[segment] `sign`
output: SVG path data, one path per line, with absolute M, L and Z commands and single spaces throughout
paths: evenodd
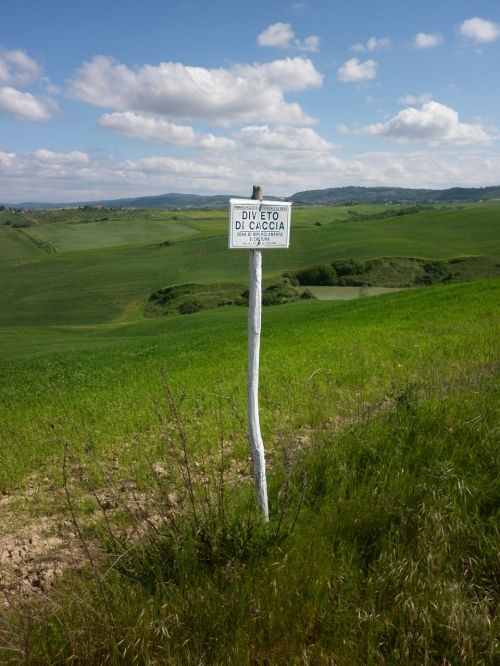
M 269 201 L 263 201 L 248 199 L 230 199 L 229 249 L 257 249 L 288 248 L 290 235 L 291 202 Z

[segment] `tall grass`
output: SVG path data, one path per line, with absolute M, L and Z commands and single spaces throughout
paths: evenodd
M 98 576 L 89 572 L 67 577 L 47 599 L 9 618 L 10 627 L 3 626 L 3 643 L 20 652 L 5 652 L 6 663 L 47 664 L 304 664 L 336 664 L 348 666 L 371 664 L 495 664 L 500 648 L 498 609 L 500 587 L 498 447 L 500 391 L 497 369 L 491 365 L 453 377 L 435 375 L 433 380 L 399 383 L 379 405 L 360 404 L 358 416 L 343 424 L 328 423 L 309 432 L 307 442 L 290 449 L 308 481 L 303 495 L 303 474 L 286 475 L 285 466 L 273 466 L 270 493 L 273 519 L 267 528 L 248 512 L 248 485 L 234 486 L 230 478 L 212 487 L 229 492 L 223 501 L 217 491 L 209 499 L 200 475 L 179 483 L 169 474 L 159 485 L 164 495 L 151 491 L 150 497 L 163 504 L 165 520 L 152 524 L 138 541 L 112 542 L 113 560 L 105 559 Z M 166 414 L 167 440 L 180 440 L 180 471 L 193 464 L 182 457 L 184 428 L 175 409 Z M 279 499 L 286 486 L 288 529 L 280 533 Z M 215 510 L 203 518 L 203 506 Z

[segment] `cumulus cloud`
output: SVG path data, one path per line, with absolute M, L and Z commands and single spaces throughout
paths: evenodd
M 88 164 L 90 160 L 86 153 L 79 151 L 72 151 L 68 153 L 60 153 L 45 149 L 39 149 L 33 153 L 34 157 L 39 161 L 43 163 L 60 164 Z
M 492 138 L 481 125 L 460 122 L 457 111 L 443 104 L 434 101 L 430 101 L 423 104 L 420 109 L 411 107 L 401 111 L 394 117 L 384 122 L 375 123 L 354 131 L 380 136 L 402 142 L 423 142 L 431 145 L 444 144 L 486 144 L 491 142 Z
M 373 36 L 368 39 L 367 44 L 358 43 L 353 45 L 350 49 L 355 52 L 360 53 L 367 51 L 371 52 L 376 50 L 387 49 L 391 47 L 392 43 L 391 39 L 386 37 L 382 38 L 378 38 Z
M 122 161 L 109 158 L 97 159 L 79 151 L 59 153 L 44 149 L 26 155 L 0 151 L 0 201 L 12 203 L 35 199 L 43 201 L 80 201 L 145 195 L 176 191 L 203 193 L 231 192 L 248 195 L 248 183 L 265 182 L 266 193 L 285 196 L 300 190 L 353 184 L 422 187 L 482 186 L 499 184 L 500 154 L 454 148 L 408 152 L 377 151 L 341 158 L 325 145 L 321 150 L 305 150 L 287 149 L 285 138 L 287 127 L 280 130 L 260 130 L 257 126 L 248 128 L 245 136 L 237 139 L 237 145 L 225 151 L 223 161 L 220 154 L 204 151 L 196 158 L 153 156 Z M 302 137 L 304 147 L 310 145 L 307 137 Z M 322 141 L 321 137 L 308 137 L 313 141 Z
M 232 146 L 232 141 L 223 137 L 218 137 L 211 134 L 200 134 L 189 126 L 174 124 L 163 118 L 145 115 L 132 112 L 117 112 L 109 114 L 103 114 L 98 123 L 99 127 L 130 137 L 161 143 L 168 145 L 193 148 L 191 147 L 212 148 Z
M 325 140 L 311 128 L 294 128 L 277 126 L 273 128 L 263 124 L 263 126 L 248 126 L 241 129 L 236 136 L 239 141 L 246 146 L 250 146 L 269 150 L 304 151 L 313 151 L 317 153 L 322 153 L 329 152 L 334 146 L 329 142 Z
M 414 40 L 414 44 L 415 48 L 420 49 L 425 49 L 432 48 L 440 44 L 444 41 L 443 37 L 438 33 L 432 33 L 432 34 L 420 32 L 415 36 Z
M 432 100 L 434 95 L 430 92 L 427 92 L 420 95 L 416 95 L 408 94 L 401 96 L 398 100 L 399 103 L 403 105 L 414 105 L 419 104 L 421 105 Z
M 10 50 L 0 47 L 0 83 L 11 85 L 25 85 L 33 82 L 39 79 L 41 75 L 42 69 L 41 65 L 29 56 L 22 50 L 18 49 L 14 50 Z
M 154 156 L 132 160 L 126 160 L 119 167 L 122 171 L 143 176 L 154 175 L 180 176 L 184 178 L 194 179 L 207 178 L 229 179 L 232 175 L 229 167 L 221 164 L 216 167 L 210 163 L 204 163 L 198 160 L 172 157 L 160 157 Z
M 311 52 L 315 52 L 319 51 L 320 39 L 317 35 L 311 35 L 307 37 L 302 41 L 298 40 L 296 43 L 297 48 L 302 51 Z
M 494 22 L 478 17 L 474 17 L 463 22 L 459 27 L 459 31 L 464 38 L 474 43 L 485 43 L 495 41 L 500 35 L 500 26 Z
M 269 26 L 258 35 L 257 40 L 258 46 L 269 47 L 274 47 L 285 48 L 290 47 L 294 36 L 294 32 L 291 27 L 291 24 L 287 23 L 278 22 Z
M 296 48 L 303 51 L 316 52 L 319 48 L 320 38 L 314 35 L 308 36 L 302 41 L 297 39 L 290 23 L 286 23 L 278 22 L 269 26 L 260 33 L 257 37 L 257 41 L 258 45 L 263 47 L 288 48 Z
M 54 104 L 48 101 L 41 100 L 28 92 L 22 92 L 10 86 L 0 87 L 0 112 L 19 120 L 39 122 L 45 122 L 51 119 L 51 114 L 50 109 L 54 108 Z
M 180 63 L 164 62 L 157 66 L 147 65 L 133 69 L 104 56 L 96 56 L 90 62 L 84 63 L 71 79 L 68 93 L 73 98 L 97 106 L 110 108 L 114 110 L 164 115 L 181 120 L 202 120 L 222 125 L 250 122 L 257 119 L 264 122 L 280 122 L 286 124 L 306 125 L 314 122 L 297 103 L 287 103 L 283 94 L 290 90 L 303 90 L 322 85 L 322 77 L 310 60 L 300 57 L 276 60 L 269 63 L 250 65 L 235 65 L 229 68 L 209 68 L 187 66 Z
M 343 82 L 356 82 L 374 79 L 376 76 L 376 72 L 378 64 L 372 59 L 361 62 L 356 58 L 352 58 L 347 61 L 338 69 L 337 76 L 338 79 Z

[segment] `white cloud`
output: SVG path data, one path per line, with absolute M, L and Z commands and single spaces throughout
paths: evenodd
M 376 77 L 377 63 L 373 60 L 369 60 L 361 62 L 356 58 L 352 58 L 344 63 L 338 70 L 337 77 L 340 81 L 347 82 L 358 82 L 372 79 Z
M 0 87 L 0 112 L 19 120 L 39 122 L 45 122 L 51 119 L 50 108 L 54 108 L 54 103 L 49 101 L 43 101 L 28 92 L 22 92 L 9 86 Z
M 317 153 L 323 152 L 328 152 L 333 148 L 332 144 L 321 137 L 311 128 L 299 128 L 281 127 L 279 126 L 272 128 L 264 124 L 264 126 L 248 126 L 243 128 L 238 132 L 237 138 L 243 145 L 269 150 L 294 151 L 313 151 Z
M 405 105 L 414 105 L 419 104 L 421 105 L 432 100 L 434 95 L 430 92 L 419 95 L 415 95 L 409 94 L 402 96 L 398 99 L 398 103 Z
M 296 44 L 300 51 L 310 52 L 316 52 L 319 50 L 320 38 L 314 35 L 312 35 L 305 38 L 302 42 L 298 41 L 297 40 Z
M 68 166 L 80 166 L 89 164 L 90 160 L 87 154 L 80 151 L 72 151 L 69 153 L 59 153 L 46 149 L 39 149 L 32 154 L 35 160 L 43 166 L 49 165 L 53 167 Z
M 27 55 L 24 51 L 19 49 L 13 50 L 8 50 L 0 47 L 0 83 L 11 85 L 25 85 L 33 82 L 39 79 L 41 75 L 42 69 L 41 65 Z
M 235 138 L 236 145 L 221 152 L 203 151 L 195 158 L 155 156 L 118 161 L 111 158 L 95 159 L 79 151 L 58 153 L 45 149 L 23 155 L 0 151 L 0 201 L 13 203 L 30 200 L 51 201 L 78 201 L 158 194 L 175 191 L 212 194 L 224 192 L 247 195 L 251 182 L 262 182 L 266 194 L 289 195 L 299 190 L 356 184 L 438 188 L 458 186 L 476 186 L 497 185 L 500 171 L 500 153 L 459 149 L 422 150 L 407 153 L 384 151 L 363 153 L 347 158 L 338 157 L 321 138 L 304 134 L 301 139 L 304 151 L 287 146 L 286 137 L 287 128 L 261 129 L 257 126 L 248 128 L 245 136 Z M 308 150 L 315 142 L 320 142 L 320 150 Z
M 460 26 L 459 30 L 462 36 L 466 39 L 474 43 L 485 43 L 495 41 L 500 35 L 500 26 L 494 22 L 477 17 L 475 17 L 464 21 Z
M 322 85 L 323 77 L 315 68 L 311 60 L 299 57 L 276 60 L 260 65 L 241 65 L 235 66 L 234 73 L 238 76 L 244 77 L 251 85 L 261 83 L 266 86 L 273 86 L 283 90 L 300 91 L 314 87 L 318 87 Z
M 278 22 L 269 26 L 258 35 L 257 42 L 259 46 L 268 47 L 273 47 L 286 48 L 290 47 L 292 41 L 295 35 L 290 23 L 286 23 Z
M 110 108 L 119 111 L 133 111 L 151 114 L 159 114 L 182 120 L 202 120 L 222 125 L 250 122 L 257 119 L 263 122 L 278 122 L 286 124 L 310 124 L 315 121 L 305 113 L 297 103 L 287 103 L 283 97 L 286 90 L 300 90 L 321 86 L 323 78 L 309 59 L 299 57 L 282 59 L 259 65 L 235 65 L 230 68 L 209 68 L 187 66 L 180 63 L 165 62 L 155 66 L 147 65 L 133 69 L 104 56 L 96 56 L 89 62 L 83 64 L 70 81 L 69 95 L 75 99 L 97 106 Z
M 435 33 L 431 34 L 420 32 L 415 36 L 414 40 L 414 44 L 415 48 L 421 49 L 425 49 L 432 48 L 440 44 L 444 41 L 442 35 Z
M 119 169 L 129 173 L 142 175 L 142 177 L 152 175 L 175 177 L 180 176 L 183 178 L 196 179 L 204 178 L 215 179 L 231 179 L 231 171 L 229 167 L 224 165 L 220 165 L 216 167 L 210 163 L 204 163 L 199 160 L 173 157 L 158 157 L 154 156 L 132 160 L 127 160 L 119 165 Z
M 175 146 L 186 147 L 197 147 L 214 149 L 218 147 L 227 147 L 232 144 L 232 140 L 222 137 L 218 137 L 211 134 L 200 134 L 189 126 L 173 124 L 163 118 L 148 116 L 132 112 L 117 112 L 103 115 L 98 122 L 99 127 L 110 130 L 129 137 L 142 139 Z
M 365 133 L 380 136 L 402 142 L 423 142 L 431 145 L 444 144 L 486 144 L 491 142 L 492 138 L 481 125 L 464 123 L 459 120 L 458 114 L 454 109 L 434 101 L 430 101 L 423 104 L 420 110 L 412 107 L 400 111 L 395 117 L 383 122 L 377 123 L 355 130 L 355 133 Z
M 258 45 L 263 47 L 290 48 L 296 48 L 303 51 L 317 52 L 319 48 L 320 38 L 314 35 L 308 36 L 302 41 L 297 39 L 290 23 L 286 23 L 278 22 L 269 26 L 258 35 L 257 40 Z
M 353 45 L 350 49 L 355 52 L 360 53 L 367 51 L 371 52 L 376 50 L 387 49 L 392 46 L 392 40 L 386 37 L 384 38 L 377 38 L 373 36 L 367 40 L 366 45 L 359 43 Z

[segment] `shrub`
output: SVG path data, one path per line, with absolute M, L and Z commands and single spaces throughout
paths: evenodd
M 298 271 L 294 274 L 300 285 L 317 285 L 315 286 L 323 285 L 330 286 L 336 284 L 336 277 L 337 277 L 335 269 L 327 265 L 316 265 Z
M 365 272 L 366 267 L 364 262 L 353 259 L 348 259 L 346 260 L 334 261 L 331 265 L 336 272 L 338 276 L 353 275 L 359 275 Z
M 262 297 L 262 301 L 263 305 L 277 305 L 296 300 L 299 298 L 299 293 L 291 285 L 284 283 L 280 283 L 271 285 L 264 290 Z
M 203 305 L 198 301 L 194 300 L 190 300 L 184 302 L 179 305 L 178 310 L 180 314 L 189 314 L 197 312 L 203 310 Z
M 289 271 L 285 271 L 282 275 L 285 282 L 287 282 L 293 286 L 299 286 L 299 282 L 294 272 Z
M 239 306 L 248 306 L 249 300 L 249 291 L 248 289 L 243 292 L 235 299 L 234 303 Z

